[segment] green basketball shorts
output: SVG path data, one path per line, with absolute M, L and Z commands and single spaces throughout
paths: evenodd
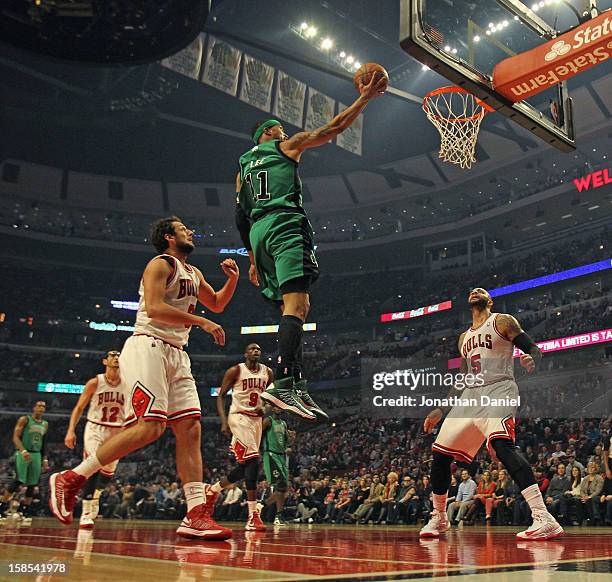
M 16 462 L 16 466 L 17 480 L 21 483 L 28 486 L 33 486 L 39 484 L 42 466 L 42 456 L 40 452 L 30 452 L 30 461 L 26 462 L 20 452 L 17 452 L 15 456 Z
M 268 213 L 253 224 L 250 231 L 250 238 L 259 280 L 261 291 L 265 298 L 277 302 L 282 302 L 282 286 L 292 280 L 300 278 L 308 278 L 310 283 L 314 282 L 319 276 L 319 269 L 315 253 L 313 232 L 310 222 L 306 216 L 298 212 L 280 210 Z

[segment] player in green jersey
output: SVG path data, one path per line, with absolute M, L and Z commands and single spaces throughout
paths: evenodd
M 355 102 L 322 127 L 288 137 L 279 121 L 271 119 L 257 125 L 253 132 L 254 147 L 240 157 L 240 171 L 236 178 L 237 203 L 236 210 L 236 222 L 250 259 L 249 279 L 254 285 L 259 286 L 264 297 L 280 304 L 282 313 L 278 334 L 279 353 L 274 383 L 260 396 L 264 401 L 308 420 L 327 419 L 327 415 L 314 401 L 308 392 L 302 369 L 302 343 L 303 325 L 310 308 L 309 294 L 311 285 L 320 274 L 315 254 L 312 228 L 303 209 L 298 165 L 302 154 L 305 150 L 326 144 L 350 126 L 364 109 L 370 100 L 383 94 L 387 87 L 387 79 L 373 76 L 369 84 L 359 86 L 360 95 Z
M 18 490 L 21 485 L 25 485 L 27 489 L 22 504 L 22 511 L 25 517 L 29 517 L 29 512 L 32 501 L 34 487 L 38 485 L 42 470 L 48 470 L 48 462 L 44 452 L 45 437 L 48 430 L 48 422 L 42 418 L 46 408 L 46 403 L 41 400 L 36 402 L 31 415 L 27 416 L 21 416 L 16 423 L 13 433 L 13 442 L 16 448 L 15 458 L 16 466 L 16 480 L 10 488 L 11 492 Z
M 264 419 L 262 444 L 264 472 L 267 480 L 273 490 L 273 494 L 270 499 L 270 503 L 275 502 L 276 506 L 276 514 L 274 520 L 274 525 L 284 525 L 282 518 L 282 512 L 288 487 L 289 476 L 286 456 L 287 444 L 294 441 L 296 432 L 288 430 L 286 422 L 280 418 L 281 408 L 272 407 L 272 414 Z

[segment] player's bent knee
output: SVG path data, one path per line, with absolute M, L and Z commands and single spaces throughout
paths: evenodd
M 149 420 L 142 423 L 140 428 L 144 441 L 148 443 L 153 442 L 157 440 L 162 436 L 165 431 L 166 427 L 166 421 Z

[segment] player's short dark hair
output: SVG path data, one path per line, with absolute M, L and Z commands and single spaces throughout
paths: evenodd
M 256 131 L 260 126 L 262 124 L 267 120 L 261 120 L 257 122 L 256 123 L 252 128 L 251 132 L 251 136 L 253 140 L 254 139 Z
M 167 239 L 165 239 L 165 235 L 174 235 L 175 231 L 173 223 L 176 222 L 182 222 L 180 218 L 176 216 L 168 216 L 170 217 L 163 218 L 157 221 L 152 225 L 150 237 L 150 241 L 159 253 L 164 253 L 169 246 Z

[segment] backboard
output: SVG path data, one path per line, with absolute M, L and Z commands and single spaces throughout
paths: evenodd
M 559 150 L 568 152 L 575 149 L 572 103 L 565 81 L 529 99 L 513 103 L 493 89 L 492 76 L 494 67 L 503 60 L 537 47 L 579 24 L 580 11 L 563 0 L 532 1 L 527 5 L 518 0 L 401 0 L 400 43 L 403 49 L 422 63 L 459 86 L 471 92 L 499 113 L 517 123 Z M 585 0 L 577 0 L 577 4 L 585 4 Z

